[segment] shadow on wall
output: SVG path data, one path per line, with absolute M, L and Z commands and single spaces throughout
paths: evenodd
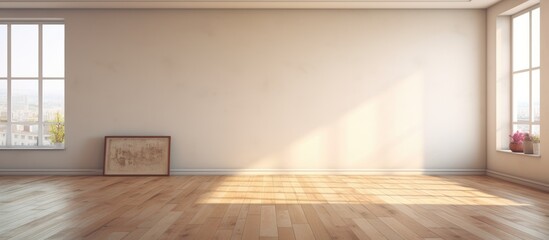
M 221 80 L 190 82 L 176 98 L 166 96 L 160 97 L 167 102 L 179 102 L 174 112 L 151 110 L 152 114 L 159 116 L 158 121 L 146 123 L 148 134 L 155 134 L 155 128 L 160 128 L 173 137 L 172 156 L 172 169 L 185 169 L 409 169 L 462 167 L 471 168 L 468 161 L 478 160 L 482 137 L 461 131 L 471 126 L 479 128 L 477 119 L 460 119 L 463 108 L 481 105 L 478 103 L 459 105 L 460 98 L 468 96 L 464 93 L 449 94 L 440 99 L 427 92 L 433 89 L 423 72 L 410 66 L 406 75 L 395 76 L 391 75 L 384 80 L 375 80 L 362 76 L 337 82 L 335 76 L 308 78 L 299 81 L 270 79 L 258 82 L 236 82 L 232 85 Z M 131 108 L 118 112 L 128 118 L 140 110 Z M 464 112 L 466 116 L 475 111 L 474 107 Z
M 174 127 L 183 125 L 184 132 L 166 133 L 173 136 L 172 149 L 172 168 L 253 169 L 338 169 L 361 168 L 398 168 L 421 169 L 425 158 L 425 131 L 423 127 L 425 111 L 425 77 L 421 71 L 412 71 L 405 76 L 393 76 L 387 81 L 366 81 L 361 77 L 339 84 L 328 77 L 305 80 L 301 83 L 267 80 L 260 83 L 239 84 L 239 87 L 258 88 L 263 89 L 220 89 L 210 83 L 206 86 L 194 86 L 195 92 L 181 95 L 185 98 L 179 106 L 189 116 L 175 118 L 167 116 L 159 119 L 163 126 Z M 124 135 L 123 130 L 114 134 Z
M 199 13 L 171 11 L 148 11 L 145 18 L 136 12 L 107 12 L 79 15 L 81 26 L 102 26 L 93 32 L 79 30 L 67 40 L 68 45 L 79 43 L 72 53 L 80 57 L 70 69 L 77 74 L 67 83 L 69 106 L 90 106 L 84 114 L 103 117 L 92 127 L 83 115 L 73 118 L 73 129 L 86 129 L 91 137 L 99 135 L 172 135 L 172 169 L 365 169 L 482 168 L 484 117 L 479 114 L 483 104 L 482 66 L 477 64 L 483 62 L 481 28 L 484 15 L 479 11 L 375 11 L 361 12 L 287 11 L 272 13 L 249 11 L 203 11 Z M 81 93 L 78 97 L 68 94 Z
M 369 96 L 369 100 L 343 113 L 331 115 L 334 111 L 330 108 L 337 104 L 340 98 L 328 98 L 326 103 L 315 106 L 311 106 L 319 111 L 328 113 L 329 122 L 320 125 L 321 127 L 313 128 L 308 132 L 287 143 L 269 155 L 261 157 L 250 165 L 249 169 L 274 168 L 293 168 L 302 169 L 323 167 L 336 169 L 341 168 L 369 167 L 368 166 L 383 168 L 399 167 L 420 168 L 423 158 L 423 131 L 422 127 L 423 109 L 423 77 L 421 72 L 416 72 L 389 85 L 388 89 L 377 89 Z M 301 122 L 303 128 L 309 127 L 307 122 Z M 368 164 L 369 160 L 380 163 L 376 164 Z M 302 119 L 308 117 L 301 114 Z M 401 164 L 404 159 L 408 163 Z M 297 118 L 294 123 L 300 123 Z M 342 93 L 339 97 L 346 95 Z

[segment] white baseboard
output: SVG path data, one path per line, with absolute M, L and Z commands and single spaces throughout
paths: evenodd
M 24 175 L 28 176 L 29 175 L 80 175 L 84 176 L 91 175 L 103 175 L 103 169 L 0 169 L 0 176 L 5 176 Z
M 312 175 L 316 174 L 321 175 L 402 175 L 485 175 L 485 169 L 171 169 L 171 175 L 295 175 Z
M 173 175 L 315 175 L 313 174 L 322 175 L 404 175 L 485 175 L 485 169 L 171 169 L 170 174 Z M 0 169 L 0 176 L 5 175 L 102 175 L 102 169 Z
M 522 185 L 531 187 L 540 190 L 547 192 L 549 192 L 549 184 L 547 184 L 527 179 L 507 174 L 491 170 L 486 170 L 486 175 L 504 180 Z

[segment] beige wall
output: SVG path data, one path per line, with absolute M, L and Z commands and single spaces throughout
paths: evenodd
M 502 152 L 497 151 L 498 147 L 507 144 L 509 140 L 504 133 L 508 133 L 508 124 L 502 124 L 501 122 L 509 118 L 509 105 L 508 101 L 509 75 L 496 68 L 497 61 L 504 62 L 505 58 L 497 58 L 498 49 L 501 51 L 508 51 L 501 48 L 506 43 L 504 42 L 498 47 L 496 43 L 498 34 L 502 34 L 504 28 L 505 21 L 500 21 L 501 24 L 498 32 L 496 21 L 497 17 L 507 12 L 511 9 L 519 9 L 521 5 L 531 5 L 532 1 L 518 0 L 507 0 L 499 3 L 488 10 L 487 27 L 488 34 L 487 38 L 488 42 L 487 46 L 488 58 L 487 67 L 488 83 L 488 98 L 487 102 L 488 112 L 487 136 L 488 142 L 488 170 L 498 173 L 546 184 L 549 184 L 549 150 L 546 138 L 549 136 L 549 119 L 545 116 L 549 116 L 549 96 L 546 94 L 549 93 L 549 72 L 541 70 L 541 117 L 541 133 L 542 141 L 541 158 L 529 157 Z M 541 43 L 547 43 L 549 38 L 549 17 L 549 3 L 546 1 L 541 1 Z M 541 65 L 546 66 L 549 62 L 549 49 L 547 44 L 542 44 L 541 49 Z M 497 65 L 505 67 L 505 63 Z M 504 56 L 509 53 L 503 53 Z M 495 74 L 499 71 L 500 74 Z
M 103 159 L 103 135 L 172 135 L 172 169 L 212 171 L 216 169 L 323 169 L 336 170 L 393 169 L 402 170 L 417 169 L 436 170 L 485 169 L 486 158 L 485 10 L 90 10 L 28 11 L 2 10 L 1 17 L 61 17 L 66 19 L 66 92 L 67 148 L 63 151 L 0 151 L 0 169 L 101 169 Z

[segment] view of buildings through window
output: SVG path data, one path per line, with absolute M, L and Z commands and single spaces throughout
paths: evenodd
M 513 16 L 512 21 L 512 70 L 513 74 L 512 79 L 512 128 L 513 132 L 518 131 L 525 132 L 537 135 L 540 135 L 540 8 L 536 7 Z
M 22 22 L 4 23 L 0 22 L 0 147 L 30 147 L 49 146 L 64 142 L 64 71 L 64 23 L 34 23 Z

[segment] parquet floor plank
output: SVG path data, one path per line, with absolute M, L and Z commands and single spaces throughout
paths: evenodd
M 486 176 L 368 176 L 326 175 L 238 175 L 230 176 L 115 177 L 86 176 L 0 176 L 0 239 L 218 239 L 263 239 L 267 240 L 322 239 L 549 239 L 549 193 L 539 191 Z

